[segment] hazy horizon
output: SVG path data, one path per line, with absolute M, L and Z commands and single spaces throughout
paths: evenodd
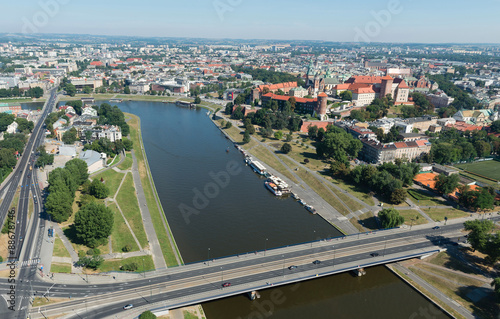
M 0 22 L 0 32 L 6 33 L 43 34 L 67 34 L 119 36 L 218 39 L 265 40 L 287 41 L 291 40 L 339 42 L 449 44 L 495 44 L 500 42 L 500 26 L 496 16 L 500 9 L 500 0 L 485 0 L 482 5 L 471 6 L 470 2 L 445 0 L 438 2 L 423 0 L 418 2 L 403 0 L 390 0 L 378 3 L 366 0 L 360 0 L 355 5 L 344 2 L 336 3 L 324 0 L 317 0 L 311 3 L 306 3 L 295 0 L 277 0 L 270 2 L 263 1 L 223 0 L 182 2 L 151 0 L 146 4 L 128 0 L 113 3 L 90 0 L 84 3 L 70 0 L 27 0 L 22 3 L 14 2 L 3 4 L 4 12 L 9 13 Z

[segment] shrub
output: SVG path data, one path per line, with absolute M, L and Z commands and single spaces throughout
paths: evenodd
M 132 263 L 126 264 L 121 267 L 121 270 L 126 271 L 137 271 L 138 267 L 137 263 L 133 262 Z
M 129 244 L 126 244 L 122 249 L 123 252 L 130 252 L 132 248 L 131 247 Z

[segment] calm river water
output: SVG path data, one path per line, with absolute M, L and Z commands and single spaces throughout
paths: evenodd
M 210 247 L 210 258 L 236 254 L 310 241 L 318 237 L 339 236 L 338 232 L 319 216 L 310 214 L 291 198 L 279 200 L 265 189 L 262 179 L 244 165 L 243 157 L 212 123 L 206 115 L 206 110 L 191 110 L 168 104 L 149 102 L 124 102 L 117 105 L 124 111 L 138 115 L 142 122 L 142 132 L 148 159 L 159 196 L 185 263 L 208 259 Z M 367 269 L 367 275 L 359 278 L 343 274 L 264 291 L 261 298 L 252 302 L 245 295 L 202 304 L 209 319 L 242 318 L 403 318 L 447 318 L 443 313 L 384 267 L 376 267 Z

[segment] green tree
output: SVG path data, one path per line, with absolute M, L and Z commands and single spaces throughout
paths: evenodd
M 436 176 L 435 181 L 436 179 L 436 190 L 442 194 L 449 194 L 455 190 L 458 187 L 460 178 L 458 174 L 454 174 L 447 176 L 443 174 L 439 174 L 441 175 Z
M 85 86 L 83 89 L 83 93 L 87 94 L 91 94 L 93 91 L 93 89 L 89 86 Z
M 133 142 L 131 140 L 127 139 L 123 138 L 125 139 L 122 139 L 122 142 L 124 147 L 126 151 L 131 151 L 133 148 Z
M 105 206 L 105 205 L 94 202 L 90 202 L 78 211 L 75 216 L 75 229 L 77 238 L 87 246 L 91 248 L 94 248 L 105 243 L 112 230 L 114 217 L 112 210 Z
M 83 266 L 86 268 L 97 270 L 102 263 L 104 262 L 104 258 L 98 255 L 93 255 L 95 256 L 86 256 L 80 257 L 77 263 L 78 265 Z
M 99 199 L 105 199 L 109 194 L 109 190 L 107 186 L 98 179 L 94 179 L 90 185 L 89 189 L 90 195 L 91 195 Z
M 402 203 L 405 202 L 406 198 L 407 198 L 407 194 L 406 190 L 402 188 L 398 188 L 393 191 L 390 198 L 391 202 L 392 203 L 397 205 Z
M 250 134 L 247 129 L 246 131 L 245 129 L 243 140 L 244 145 L 245 144 L 249 143 L 251 139 Z
M 489 239 L 489 234 L 494 227 L 494 223 L 489 220 L 474 220 L 472 221 L 466 221 L 464 224 L 464 229 L 469 231 L 468 237 L 468 241 L 471 245 L 473 249 L 482 252 L 484 252 L 487 243 Z
M 496 277 L 491 284 L 492 287 L 494 287 L 494 290 L 498 299 L 500 300 L 500 277 Z
M 388 208 L 390 209 L 384 209 L 380 212 L 378 213 L 378 217 L 381 223 L 382 227 L 386 229 L 389 228 L 394 228 L 399 226 L 403 224 L 405 220 L 403 216 L 401 216 L 397 210 L 393 208 Z
M 344 91 L 339 94 L 339 96 L 343 101 L 352 101 L 352 92 L 348 90 Z
M 312 139 L 316 139 L 318 136 L 318 128 L 315 124 L 314 126 L 309 126 L 308 129 L 308 136 Z
M 143 312 L 139 317 L 139 319 L 155 319 L 158 317 L 152 313 L 152 312 L 148 310 L 148 311 Z
M 18 125 L 18 131 L 23 132 L 31 133 L 34 127 L 34 123 L 33 122 L 23 118 L 18 118 L 14 121 L 16 121 Z
M 66 144 L 72 144 L 78 140 L 76 127 L 75 129 L 73 126 L 72 128 L 65 132 L 62 137 L 62 141 Z
M 125 86 L 124 89 L 124 94 L 131 94 L 131 92 L 129 86 Z
M 15 116 L 11 114 L 5 113 L 0 113 L 0 132 L 4 132 L 8 129 L 6 128 L 15 121 Z
M 226 129 L 228 129 L 232 127 L 232 123 L 229 121 L 228 120 L 225 126 Z
M 280 140 L 283 138 L 283 132 L 281 131 L 276 131 L 274 134 L 275 139 Z
M 281 148 L 281 152 L 284 152 L 282 153 L 287 154 L 291 152 L 292 150 L 292 146 L 288 143 L 284 143 Z
M 194 104 L 201 104 L 201 98 L 198 96 L 196 96 L 194 100 Z
M 67 83 L 65 87 L 65 90 L 67 94 L 68 95 L 72 97 L 74 97 L 76 94 L 76 88 L 73 84 L 69 83 Z
M 81 185 L 86 181 L 88 180 L 88 175 L 89 177 L 87 164 L 84 160 L 78 159 L 72 159 L 65 164 L 65 168 L 69 170 L 77 184 L 77 185 Z

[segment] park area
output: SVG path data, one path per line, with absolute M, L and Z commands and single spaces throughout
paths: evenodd
M 500 181 L 500 162 L 495 160 L 491 160 L 487 161 L 477 162 L 472 163 L 460 164 L 456 165 L 456 167 L 475 174 Z

